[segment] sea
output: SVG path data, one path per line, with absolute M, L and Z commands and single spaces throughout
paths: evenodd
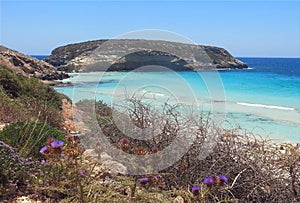
M 300 58 L 260 58 L 240 57 L 238 59 L 246 63 L 250 69 L 242 70 L 227 70 L 203 72 L 180 72 L 168 71 L 142 72 L 105 72 L 83 73 L 74 73 L 70 74 L 71 78 L 65 80 L 62 82 L 71 82 L 73 86 L 55 87 L 57 91 L 68 96 L 75 102 L 85 99 L 100 100 L 114 107 L 124 101 L 128 101 L 128 98 L 134 97 L 142 99 L 155 108 L 162 106 L 167 103 L 174 105 L 179 104 L 189 106 L 193 106 L 204 112 L 211 112 L 219 115 L 223 114 L 222 127 L 228 129 L 237 130 L 241 133 L 249 133 L 271 139 L 277 142 L 295 142 L 300 143 Z M 42 60 L 46 56 L 34 56 Z

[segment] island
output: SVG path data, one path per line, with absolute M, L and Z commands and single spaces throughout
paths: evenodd
M 234 57 L 226 50 L 222 48 L 211 46 L 198 45 L 167 41 L 155 40 L 129 39 L 115 39 L 111 40 L 98 40 L 72 44 L 61 46 L 53 50 L 50 56 L 45 59 L 44 60 L 54 66 L 60 71 L 75 72 L 111 71 L 132 71 L 139 67 L 150 65 L 163 66 L 171 69 L 175 71 L 192 71 L 211 70 L 215 69 L 219 70 L 240 69 L 245 69 L 249 67 L 244 63 Z

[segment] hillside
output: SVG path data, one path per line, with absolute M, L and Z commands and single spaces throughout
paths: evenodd
M 21 75 L 25 77 L 34 77 L 45 81 L 50 80 L 56 80 L 61 79 L 68 78 L 68 75 L 62 72 L 57 71 L 55 67 L 54 67 L 50 64 L 44 61 L 41 61 L 37 59 L 27 55 L 20 53 L 16 51 L 0 45 L 0 66 L 5 67 L 11 70 L 16 73 Z
M 83 71 L 87 72 L 96 71 L 130 71 L 142 66 L 153 65 L 157 65 L 164 66 L 177 71 L 196 70 L 229 69 L 241 69 L 249 67 L 246 64 L 233 57 L 227 50 L 218 47 L 187 44 L 175 42 L 151 40 L 141 40 L 128 39 L 124 40 L 98 40 L 79 43 L 62 46 L 54 49 L 49 57 L 44 60 L 61 70 L 70 72 L 75 71 Z
M 38 120 L 46 122 L 56 127 L 60 128 L 63 120 L 61 113 L 62 107 L 62 98 L 65 98 L 65 96 L 59 94 L 51 87 L 47 85 L 42 83 L 39 79 L 33 78 L 28 78 L 21 75 L 15 73 L 11 70 L 7 68 L 0 66 L 0 123 L 11 123 L 19 121 L 33 121 Z

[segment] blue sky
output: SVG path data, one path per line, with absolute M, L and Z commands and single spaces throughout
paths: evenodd
M 0 41 L 3 45 L 27 54 L 33 54 L 48 55 L 55 47 L 71 43 L 104 38 L 113 38 L 127 32 L 144 29 L 159 29 L 166 30 L 180 34 L 192 40 L 198 44 L 213 45 L 225 48 L 235 56 L 284 57 L 300 57 L 300 1 L 294 1 L 167 1 L 79 1 L 60 1 L 56 0 L 52 1 L 0 0 L 1 18 L 0 17 L 1 29 Z

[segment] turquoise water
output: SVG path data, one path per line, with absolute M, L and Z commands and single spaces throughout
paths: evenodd
M 289 141 L 300 142 L 300 59 L 275 59 L 253 58 L 239 58 L 249 65 L 250 69 L 241 71 L 197 72 L 124 72 L 91 73 L 71 74 L 73 78 L 67 79 L 75 85 L 71 87 L 56 87 L 56 90 L 68 96 L 75 102 L 84 99 L 91 99 L 102 100 L 107 103 L 113 105 L 131 96 L 140 97 L 156 104 L 171 103 L 181 103 L 187 105 L 196 105 L 204 111 L 209 111 L 225 113 L 226 117 L 222 127 L 229 128 L 234 128 L 238 126 L 248 131 L 280 141 Z

